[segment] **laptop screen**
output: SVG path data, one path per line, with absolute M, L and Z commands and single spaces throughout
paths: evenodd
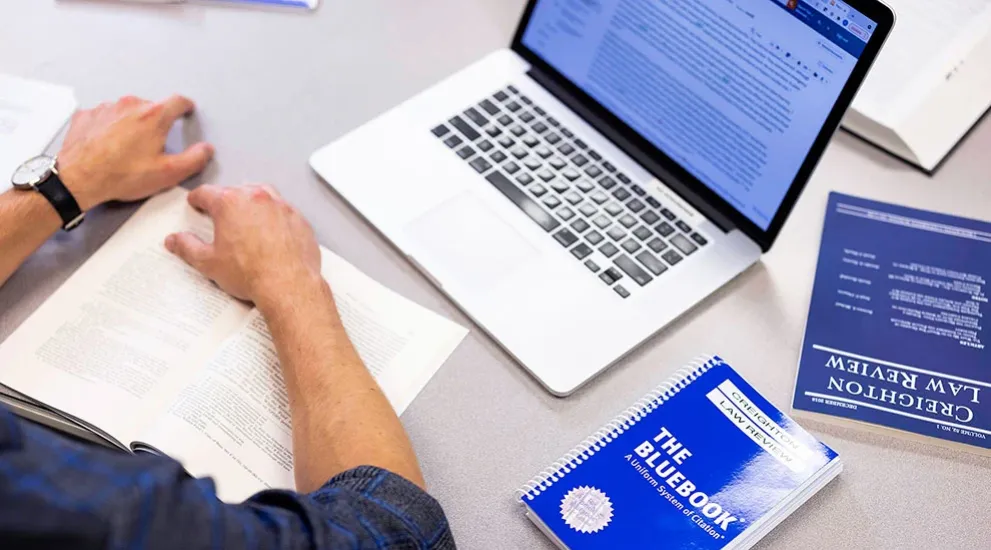
M 840 0 L 538 0 L 520 40 L 524 45 L 763 230 L 768 230 L 874 33 L 878 24 Z

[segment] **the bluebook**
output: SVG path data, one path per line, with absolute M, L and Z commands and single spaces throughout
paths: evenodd
M 760 395 L 724 361 L 715 356 L 690 365 L 635 404 L 525 486 L 518 495 L 532 521 L 561 548 L 689 548 L 693 549 L 750 548 L 841 471 L 839 455 L 809 434 Z
M 794 397 L 794 408 L 845 418 L 974 446 L 976 452 L 991 450 L 991 355 L 986 348 L 983 319 L 990 313 L 985 285 L 991 276 L 991 224 L 871 201 L 835 193 L 830 197 Z

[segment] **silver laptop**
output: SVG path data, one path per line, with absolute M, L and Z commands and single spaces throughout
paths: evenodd
M 570 394 L 756 262 L 773 243 L 894 23 L 891 11 L 875 0 L 815 2 L 810 0 L 537 0 L 529 2 L 511 49 L 497 51 L 312 155 L 311 167 L 554 395 Z

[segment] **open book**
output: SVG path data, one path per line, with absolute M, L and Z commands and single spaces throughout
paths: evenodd
M 897 21 L 893 31 L 844 122 L 846 129 L 932 174 L 991 106 L 991 0 L 884 0 L 896 11 Z
M 221 499 L 239 502 L 262 488 L 294 488 L 291 425 L 287 395 L 271 337 L 259 311 L 229 296 L 163 248 L 164 237 L 175 231 L 192 231 L 210 240 L 212 221 L 187 205 L 185 190 L 176 189 L 151 199 L 0 347 L 0 386 L 4 401 L 17 404 L 15 411 L 46 411 L 125 450 L 163 452 L 183 462 L 190 474 L 215 478 Z M 401 414 L 466 335 L 465 329 L 389 291 L 329 251 L 323 249 L 323 274 L 331 285 L 348 335 L 397 412 Z

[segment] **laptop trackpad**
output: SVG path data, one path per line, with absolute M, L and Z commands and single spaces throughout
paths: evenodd
M 437 265 L 442 271 L 432 274 L 439 277 L 446 275 L 456 278 L 458 286 L 464 285 L 480 289 L 490 288 L 539 254 L 523 237 L 480 200 L 470 193 L 462 193 L 440 204 L 408 224 L 405 229 L 415 245 L 411 248 L 412 256 L 427 269 L 433 271 Z

